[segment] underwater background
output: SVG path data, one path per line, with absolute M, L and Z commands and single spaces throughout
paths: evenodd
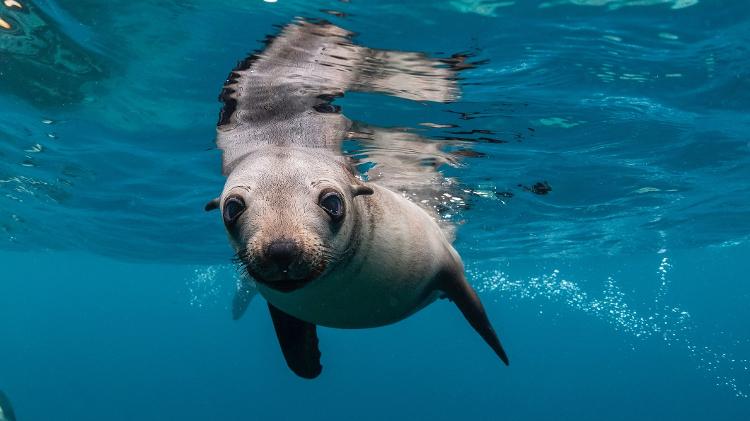
M 744 0 L 363 1 L 5 0 L 0 8 L 0 389 L 10 397 L 19 420 L 478 419 L 750 419 L 750 5 Z M 295 377 L 285 365 L 263 300 L 257 297 L 242 320 L 232 321 L 230 306 L 238 275 L 219 215 L 205 213 L 202 206 L 221 191 L 220 153 L 213 144 L 220 88 L 234 64 L 262 46 L 261 40 L 298 16 L 325 19 L 356 33 L 356 43 L 374 48 L 423 52 L 440 59 L 465 54 L 470 65 L 460 73 L 461 99 L 447 104 L 413 102 L 377 94 L 349 94 L 335 101 L 350 119 L 380 126 L 404 128 L 431 139 L 461 142 L 470 150 L 458 165 L 440 168 L 466 192 L 466 206 L 450 218 L 459 226 L 456 247 L 512 362 L 505 368 L 449 302 L 437 302 L 397 325 L 365 330 L 319 329 L 324 373 L 312 382 Z

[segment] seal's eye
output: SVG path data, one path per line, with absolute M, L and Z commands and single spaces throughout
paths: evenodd
M 341 196 L 338 192 L 334 191 L 325 191 L 320 195 L 319 202 L 319 206 L 324 210 L 330 215 L 334 222 L 336 222 L 342 219 L 344 215 L 344 205 L 343 200 Z
M 234 195 L 236 196 L 231 196 L 224 201 L 223 214 L 223 218 L 226 225 L 229 225 L 235 222 L 236 220 L 242 213 L 246 208 L 244 201 L 241 197 Z

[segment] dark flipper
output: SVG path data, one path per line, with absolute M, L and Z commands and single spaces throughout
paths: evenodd
M 253 298 L 257 293 L 256 287 L 249 281 L 244 279 L 239 282 L 232 303 L 232 314 L 234 320 L 239 320 L 244 314 Z
M 439 279 L 438 288 L 446 293 L 447 297 L 455 303 L 467 320 L 506 365 L 510 364 L 508 358 L 488 318 L 481 302 L 477 294 L 467 282 L 463 274 L 455 274 L 447 273 Z
M 271 316 L 280 345 L 287 364 L 292 371 L 299 376 L 308 379 L 316 378 L 321 372 L 320 358 L 321 354 L 318 348 L 318 340 L 316 330 L 316 325 L 303 321 L 285 313 L 272 305 L 268 303 Z
M 1 390 L 0 392 L 0 419 L 10 421 L 17 421 L 12 407 L 9 400 Z

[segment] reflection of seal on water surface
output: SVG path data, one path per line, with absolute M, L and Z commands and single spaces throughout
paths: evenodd
M 287 25 L 263 52 L 242 62 L 230 75 L 221 96 L 225 104 L 219 123 L 217 143 L 223 152 L 223 173 L 228 177 L 221 196 L 208 204 L 206 210 L 219 209 L 239 263 L 256 282 L 258 291 L 267 300 L 278 339 L 289 367 L 301 377 L 314 378 L 321 372 L 316 325 L 344 328 L 376 327 L 400 321 L 442 296 L 452 299 L 474 328 L 507 365 L 507 358 L 478 298 L 465 279 L 461 259 L 449 242 L 451 227 L 439 226 L 431 208 L 424 208 L 404 197 L 434 195 L 441 184 L 427 185 L 441 178 L 434 165 L 426 166 L 408 156 L 374 155 L 379 173 L 367 183 L 358 178 L 354 160 L 341 154 L 341 142 L 359 129 L 330 102 L 347 91 L 377 91 L 409 99 L 446 102 L 458 97 L 454 71 L 440 62 L 417 53 L 375 50 L 353 45 L 350 33 L 329 23 L 300 21 Z M 252 298 L 251 283 L 242 283 L 234 302 L 234 318 L 240 317 Z M 369 142 L 396 140 L 392 131 L 370 130 Z M 416 155 L 436 148 L 434 144 L 409 142 Z

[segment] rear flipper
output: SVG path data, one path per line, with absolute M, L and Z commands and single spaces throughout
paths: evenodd
M 454 302 L 467 320 L 506 365 L 510 364 L 508 358 L 488 318 L 481 302 L 477 294 L 468 283 L 462 273 L 455 273 L 447 272 L 438 279 L 437 288 L 443 291 L 450 300 Z
M 238 282 L 232 304 L 232 310 L 233 320 L 239 320 L 244 314 L 253 298 L 257 294 L 257 290 L 253 281 L 243 278 Z
M 322 368 L 320 361 L 321 354 L 318 347 L 318 341 L 316 329 L 316 325 L 303 321 L 285 313 L 268 302 L 269 309 L 279 343 L 288 366 L 298 376 L 308 379 L 313 379 L 320 375 Z

